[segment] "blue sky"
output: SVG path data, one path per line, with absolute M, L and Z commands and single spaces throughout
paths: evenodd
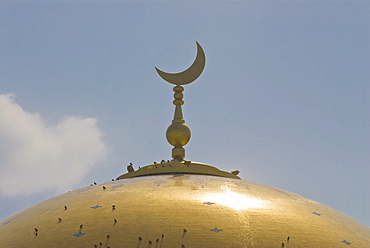
M 133 1 L 0 1 L 0 175 L 6 175 L 0 184 L 0 220 L 27 207 L 61 193 L 97 182 L 106 182 L 126 172 L 126 166 L 130 161 L 137 167 L 165 159 L 170 159 L 171 147 L 165 139 L 165 131 L 173 118 L 173 87 L 156 75 L 155 66 L 166 72 L 179 72 L 189 67 L 195 58 L 197 40 L 206 52 L 207 62 L 204 72 L 194 83 L 185 86 L 183 111 L 185 119 L 192 132 L 192 138 L 186 148 L 186 159 L 210 164 L 227 171 L 240 170 L 242 178 L 293 192 L 327 205 L 348 215 L 370 227 L 370 129 L 369 125 L 370 89 L 370 2 L 364 1 Z

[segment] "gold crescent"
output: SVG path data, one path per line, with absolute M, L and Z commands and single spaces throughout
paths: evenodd
M 205 54 L 202 48 L 198 42 L 196 42 L 197 46 L 197 55 L 195 60 L 191 66 L 186 70 L 182 72 L 176 73 L 167 73 L 162 71 L 157 68 L 155 68 L 158 74 L 166 81 L 172 84 L 179 85 L 183 85 L 188 84 L 192 82 L 198 78 L 202 72 L 205 66 L 206 59 L 205 58 Z

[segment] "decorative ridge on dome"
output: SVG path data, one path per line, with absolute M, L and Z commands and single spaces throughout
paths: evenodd
M 239 173 L 239 171 L 228 172 L 217 169 L 216 167 L 201 163 L 183 160 L 181 161 L 175 160 L 167 161 L 168 162 L 163 161 L 160 163 L 155 163 L 142 167 L 135 171 L 132 165 L 128 165 L 128 173 L 122 175 L 117 178 L 117 180 L 136 177 L 156 175 L 173 174 L 186 174 L 207 175 L 225 177 L 237 179 L 241 178 L 237 176 Z

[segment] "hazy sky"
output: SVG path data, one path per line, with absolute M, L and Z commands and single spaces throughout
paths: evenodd
M 171 157 L 171 147 L 165 139 L 165 132 L 173 117 L 173 86 L 164 81 L 156 74 L 155 67 L 168 72 L 179 72 L 189 67 L 195 58 L 197 40 L 206 52 L 207 62 L 204 72 L 194 83 L 185 86 L 183 111 L 186 122 L 191 128 L 192 138 L 186 148 L 186 159 L 210 164 L 227 171 L 240 170 L 242 179 L 268 185 L 290 191 L 320 202 L 344 213 L 366 225 L 370 226 L 370 26 L 370 1 L 73 1 L 0 1 L 0 220 L 34 204 L 66 191 L 76 189 L 97 182 L 109 181 L 126 172 L 126 166 L 130 161 L 137 167 Z

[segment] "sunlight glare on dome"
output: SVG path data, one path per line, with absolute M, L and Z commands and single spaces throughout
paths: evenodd
M 234 192 L 228 188 L 225 188 L 225 191 L 220 193 L 211 193 L 205 196 L 200 199 L 200 202 L 205 202 L 221 204 L 221 205 L 229 207 L 235 210 L 245 210 L 249 209 L 266 208 L 266 206 L 267 202 L 256 198 L 251 197 L 238 193 Z

